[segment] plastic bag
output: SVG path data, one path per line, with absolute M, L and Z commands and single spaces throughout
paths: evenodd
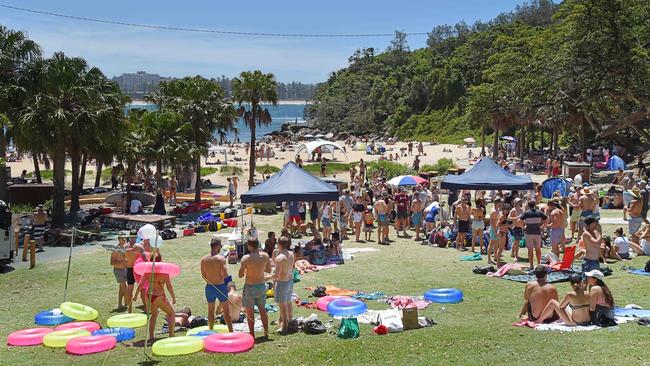
M 379 318 L 380 324 L 386 326 L 388 329 L 389 333 L 393 333 L 402 332 L 404 329 L 403 323 L 399 311 L 385 311 L 380 314 Z
M 346 339 L 354 338 L 358 338 L 360 333 L 359 328 L 358 322 L 356 318 L 342 318 L 340 326 L 338 333 L 338 337 Z

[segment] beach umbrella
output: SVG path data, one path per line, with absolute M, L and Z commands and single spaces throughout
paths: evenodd
M 334 137 L 334 134 L 330 132 L 331 133 L 326 134 L 324 137 L 328 139 L 330 139 Z
M 418 176 L 408 175 L 402 175 L 393 178 L 387 182 L 388 185 L 395 186 L 414 186 L 422 183 L 426 183 L 428 181 Z
M 462 140 L 466 143 L 471 144 L 476 143 L 476 140 L 474 138 L 470 137 L 469 137 Z
M 305 136 L 304 134 L 304 138 L 314 138 L 314 135 L 310 134 L 306 134 Z
M 426 212 L 430 212 L 434 208 L 440 208 L 440 206 L 439 202 L 435 201 L 434 201 L 426 207 L 424 211 Z
M 318 134 L 313 137 L 318 138 L 324 138 L 325 136 L 325 135 L 318 133 L 320 134 Z
M 501 139 L 508 141 L 516 141 L 516 138 L 511 136 L 502 136 Z

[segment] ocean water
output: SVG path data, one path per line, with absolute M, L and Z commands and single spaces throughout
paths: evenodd
M 268 125 L 257 126 L 256 131 L 256 138 L 258 139 L 267 134 L 280 129 L 283 122 L 304 123 L 304 116 L 306 105 L 297 103 L 285 104 L 280 103 L 274 107 L 270 105 L 264 107 L 268 108 L 272 118 L 272 123 Z M 237 135 L 234 132 L 229 132 L 225 138 L 233 142 L 238 135 L 241 142 L 245 142 L 250 141 L 250 130 L 243 120 L 239 119 L 236 125 L 238 129 Z M 157 105 L 142 102 L 133 102 L 125 108 L 125 112 L 131 109 L 138 109 L 157 110 Z

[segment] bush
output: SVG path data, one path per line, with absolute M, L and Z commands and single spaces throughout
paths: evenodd
M 448 170 L 452 168 L 456 168 L 456 166 L 452 159 L 446 158 L 441 158 L 433 165 L 423 165 L 420 170 L 423 172 L 433 171 L 437 171 L 440 174 L 446 174 Z
M 222 175 L 226 176 L 233 175 L 239 175 L 243 174 L 243 169 L 241 168 L 242 167 L 225 165 L 220 167 L 219 171 Z
M 385 161 L 374 161 L 367 164 L 367 175 L 370 176 L 372 175 L 374 171 L 378 170 L 383 167 L 386 175 L 386 179 L 388 180 L 394 177 L 402 175 L 413 175 L 417 173 L 407 166 L 396 162 Z
M 326 167 L 326 174 L 330 175 L 332 174 L 348 172 L 351 166 L 358 164 L 356 163 L 348 163 L 328 162 Z M 321 165 L 322 164 L 318 163 L 303 165 L 303 169 L 313 175 L 320 175 L 320 169 Z
M 280 168 L 266 164 L 267 165 L 256 166 L 255 172 L 266 175 L 271 174 L 273 174 L 281 170 L 280 169 Z
M 201 167 L 200 169 L 200 173 L 201 177 L 205 177 L 205 176 L 213 174 L 217 172 L 218 170 L 217 168 L 213 167 Z
M 40 170 L 40 172 L 42 181 L 46 181 L 53 180 L 54 173 L 53 170 L 49 170 L 44 169 Z M 27 177 L 32 178 L 36 175 L 33 171 L 27 173 Z M 70 170 L 65 169 L 65 176 L 72 174 L 71 170 Z

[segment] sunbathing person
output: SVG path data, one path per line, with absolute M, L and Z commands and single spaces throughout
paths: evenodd
M 615 322 L 614 309 L 615 305 L 612 293 L 611 292 L 604 282 L 604 276 L 602 272 L 598 270 L 593 270 L 583 274 L 586 276 L 590 295 L 590 304 L 589 309 L 591 313 L 592 324 L 601 326 L 605 322 Z
M 542 265 L 537 265 L 534 270 L 536 281 L 532 281 L 527 284 L 525 289 L 524 296 L 525 301 L 523 309 L 520 313 L 520 317 L 526 314 L 529 321 L 536 322 L 541 316 L 543 311 L 551 300 L 557 300 L 558 298 L 557 290 L 554 285 L 546 282 L 547 272 L 546 268 Z M 550 323 L 558 319 L 557 315 L 555 313 L 554 315 L 545 319 L 545 323 Z
M 562 302 L 552 299 L 544 309 L 536 322 L 543 323 L 549 318 L 558 316 L 567 325 L 576 325 L 583 326 L 591 324 L 591 317 L 589 309 L 590 303 L 590 294 L 586 293 L 580 274 L 572 274 L 570 278 L 570 284 L 573 290 L 566 294 Z
M 301 246 L 297 245 L 294 249 L 295 268 L 299 271 L 300 275 L 301 274 L 318 271 L 318 267 L 312 264 L 308 261 L 303 258 Z

